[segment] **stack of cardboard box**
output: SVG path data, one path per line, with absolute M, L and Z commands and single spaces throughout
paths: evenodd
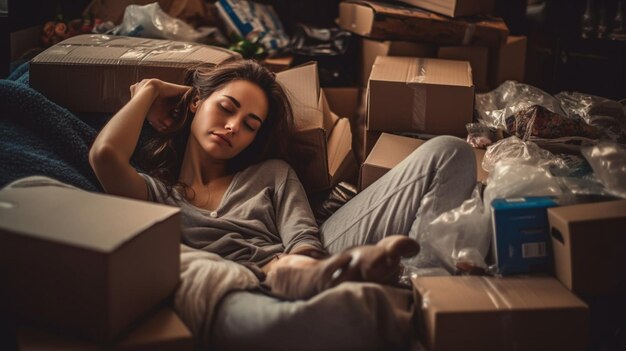
M 360 82 L 366 85 L 375 55 L 426 57 L 469 61 L 473 71 L 473 81 L 478 93 L 493 89 L 506 80 L 523 81 L 527 41 L 525 36 L 510 36 L 505 23 L 497 18 L 484 16 L 491 13 L 494 7 L 494 0 L 457 0 L 441 1 L 405 0 L 406 6 L 370 1 L 351 0 L 340 3 L 339 25 L 344 29 L 362 36 L 362 68 Z
M 2 302 L 18 324 L 19 344 L 22 350 L 48 349 L 65 350 L 112 348 L 130 350 L 168 348 L 191 350 L 193 346 L 191 334 L 172 310 L 163 304 L 172 294 L 179 281 L 180 259 L 180 210 L 172 207 L 88 192 L 64 186 L 44 180 L 32 178 L 17 185 L 5 187 L 0 193 L 0 272 L 7 299 Z

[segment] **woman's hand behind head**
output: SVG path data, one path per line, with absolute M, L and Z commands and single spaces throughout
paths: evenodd
M 140 94 L 150 94 L 153 100 L 153 103 L 146 117 L 148 121 L 156 130 L 161 132 L 166 130 L 173 123 L 172 110 L 179 101 L 183 95 L 189 91 L 192 87 L 167 82 L 157 79 L 145 79 L 130 86 L 131 99 Z

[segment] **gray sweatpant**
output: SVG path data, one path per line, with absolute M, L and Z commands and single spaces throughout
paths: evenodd
M 250 292 L 235 292 L 224 298 L 214 321 L 213 341 L 218 350 L 372 350 L 402 348 L 408 347 L 413 327 L 410 316 L 412 311 L 410 291 L 365 283 L 344 283 L 309 300 L 289 302 Z M 441 213 L 457 207 L 470 196 L 476 181 L 475 156 L 468 144 L 458 138 L 443 136 L 429 140 L 384 176 L 356 196 L 330 217 L 320 228 L 322 242 L 331 254 L 353 246 L 374 243 L 389 234 L 406 234 L 417 239 L 420 226 Z

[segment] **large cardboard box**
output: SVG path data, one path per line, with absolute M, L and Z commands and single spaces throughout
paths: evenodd
M 375 62 L 368 85 L 368 109 L 367 126 L 368 130 L 395 132 L 421 132 L 438 135 L 447 134 L 466 137 L 466 124 L 471 122 L 473 117 L 474 91 L 471 68 L 468 62 L 436 59 L 378 56 Z
M 58 185 L 45 184 L 35 178 L 28 182 L 6 187 L 0 193 L 0 286 L 7 290 L 9 309 L 21 320 L 65 333 L 101 341 L 111 341 L 123 332 L 134 322 L 171 294 L 179 282 L 180 252 L 180 210 L 173 207 L 88 192 Z
M 364 38 L 362 40 L 362 64 L 361 77 L 360 81 L 362 86 L 366 87 L 371 73 L 372 67 L 377 56 L 396 56 L 419 57 L 427 58 L 436 56 L 436 46 L 422 43 L 406 41 L 393 41 L 391 40 L 381 41 Z
M 23 327 L 18 330 L 18 346 L 20 351 L 38 351 L 42 350 L 51 351 L 167 351 L 175 350 L 180 351 L 192 351 L 194 346 L 192 335 L 189 330 L 171 308 L 162 308 L 142 322 L 121 339 L 112 344 L 99 344 L 78 339 L 73 339 L 30 327 Z
M 470 19 L 453 19 L 412 7 L 371 1 L 352 0 L 339 3 L 339 27 L 365 37 L 382 40 L 404 40 L 451 46 L 456 45 L 474 45 L 494 47 L 498 47 L 504 44 L 509 32 L 505 23 L 500 19 L 486 19 L 482 18 Z
M 359 184 L 360 190 L 364 189 L 375 181 L 380 178 L 403 160 L 419 147 L 427 141 L 424 140 L 385 133 L 382 133 L 371 152 L 367 157 L 361 168 L 361 172 Z M 477 178 L 480 182 L 488 178 L 488 173 L 483 170 L 481 166 L 485 151 L 480 149 L 473 149 L 476 156 Z
M 525 64 L 527 44 L 527 36 L 508 36 L 505 45 L 497 49 L 493 49 L 490 54 L 489 83 L 492 88 L 495 88 L 507 80 L 514 80 L 520 82 L 524 82 L 525 76 Z
M 495 198 L 491 203 L 493 234 L 492 247 L 498 273 L 503 275 L 537 273 L 552 273 L 553 262 L 547 214 L 548 208 L 557 206 L 557 202 L 552 197 L 519 197 L 515 198 Z
M 531 350 L 535 351 L 572 350 L 587 350 L 588 336 L 588 306 L 566 289 L 556 279 L 549 277 L 519 277 L 503 278 L 468 276 L 448 276 L 446 277 L 424 277 L 412 279 L 418 301 L 415 306 L 421 306 L 419 317 L 421 340 L 425 341 L 428 350 L 433 351 L 461 350 L 468 351 L 501 350 Z
M 623 268 L 623 261 L 626 256 L 626 200 L 583 204 L 548 209 L 548 215 L 551 231 L 555 262 L 555 272 L 558 279 L 567 287 L 575 293 L 587 296 L 592 295 L 613 295 L 626 293 L 626 273 Z
M 90 34 L 73 37 L 49 48 L 34 58 L 30 64 L 30 85 L 56 103 L 74 112 L 86 112 L 109 113 L 117 112 L 130 98 L 129 86 L 145 78 L 156 78 L 175 83 L 183 83 L 187 69 L 202 64 L 216 64 L 240 55 L 226 49 L 198 44 L 164 40 Z
M 451 17 L 457 17 L 486 14 L 490 14 L 494 10 L 495 0 L 440 0 L 436 1 L 430 0 L 399 0 L 410 5 L 416 6 L 430 11 Z
M 472 75 L 473 83 L 477 91 L 482 92 L 489 90 L 488 81 L 489 55 L 489 48 L 478 46 L 450 46 L 448 47 L 440 47 L 437 53 L 437 57 L 443 59 L 466 61 L 469 62 L 472 70 Z
M 316 62 L 311 62 L 277 74 L 277 79 L 285 88 L 294 113 L 298 147 L 301 157 L 299 164 L 293 166 L 307 191 L 312 192 L 329 189 L 343 179 L 344 174 L 339 172 L 345 159 L 351 157 L 351 143 L 352 137 L 348 120 L 343 121 L 335 114 L 331 112 L 324 93 L 320 88 Z M 333 128 L 339 127 L 336 133 Z

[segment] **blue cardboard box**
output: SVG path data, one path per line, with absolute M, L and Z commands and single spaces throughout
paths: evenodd
M 548 208 L 557 206 L 557 202 L 552 197 L 520 197 L 518 198 L 503 198 L 493 200 L 491 204 L 493 232 L 493 241 L 492 245 L 498 273 L 503 275 L 548 272 L 553 270 L 553 259 L 547 212 Z

